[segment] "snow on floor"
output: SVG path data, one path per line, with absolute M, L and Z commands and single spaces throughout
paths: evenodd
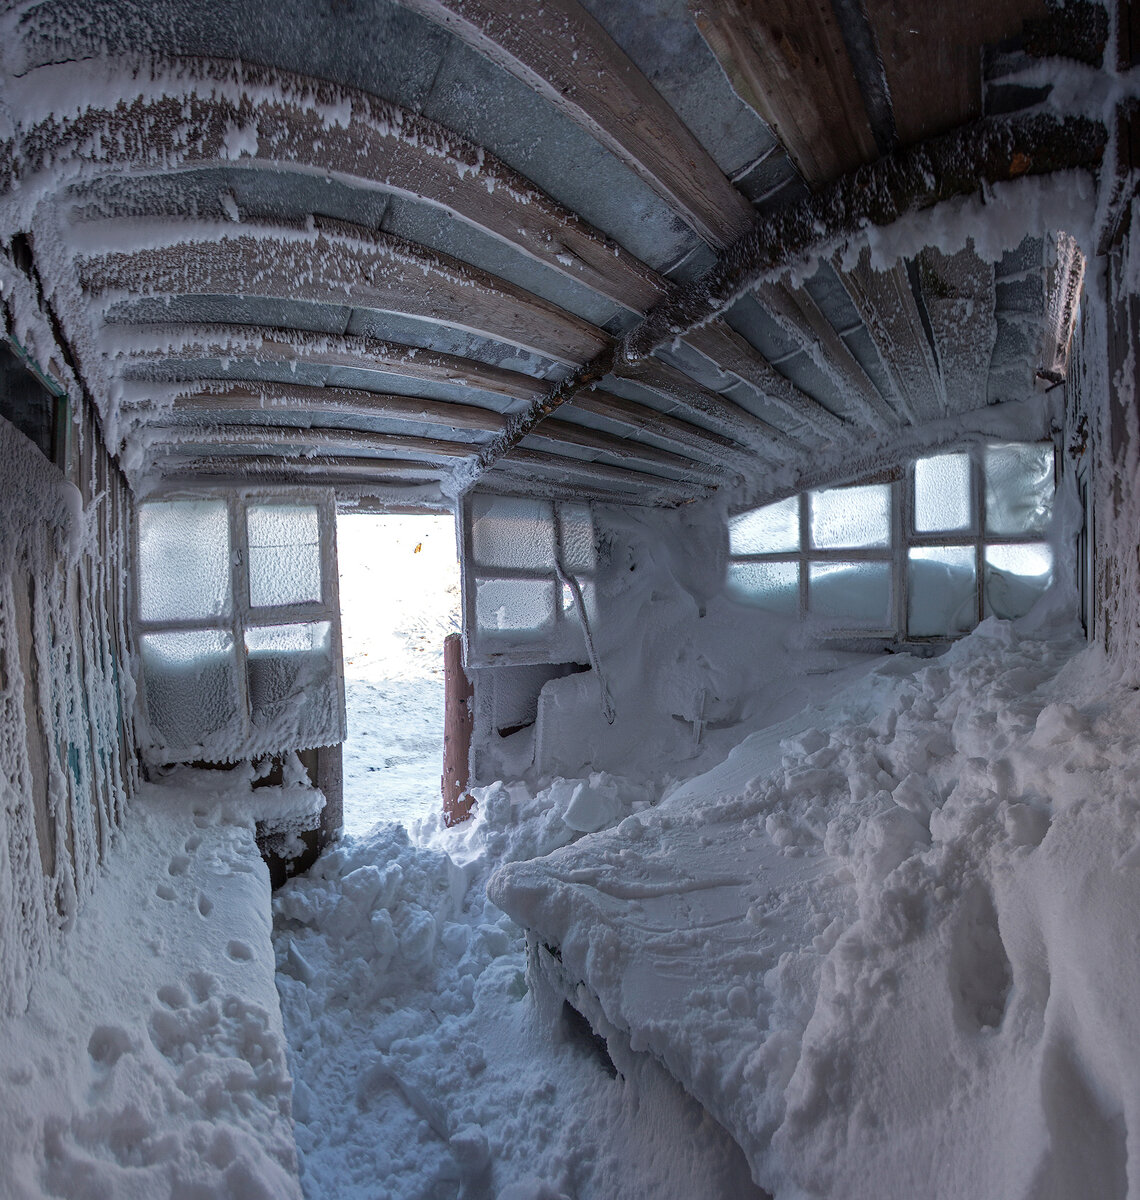
M 248 776 L 183 771 L 162 786 L 144 785 L 95 894 L 78 917 L 59 958 L 37 976 L 27 1012 L 0 1025 L 0 1196 L 10 1200 L 60 1196 L 70 1200 L 222 1200 L 288 1200 L 300 1197 L 290 1116 L 290 1084 L 274 980 L 269 928 L 269 876 L 254 842 Z M 265 789 L 262 802 L 278 802 L 280 789 Z
M 990 621 L 933 663 L 893 658 L 832 702 L 745 741 L 727 761 L 651 808 L 541 859 L 504 866 L 490 881 L 490 896 L 534 932 L 538 968 L 605 1028 L 656 1055 L 742 1144 L 759 1182 L 779 1197 L 1076 1199 L 1140 1195 L 1130 1148 L 1140 1133 L 1140 924 L 1140 810 L 1136 753 L 1140 695 L 1114 678 L 1097 652 L 1074 638 L 1020 639 L 1009 624 Z
M 423 816 L 440 802 L 443 708 L 442 646 L 446 634 L 459 629 L 459 580 L 453 516 L 339 514 L 337 528 L 348 737 L 344 745 L 344 827 L 347 834 L 362 835 L 380 820 L 411 821 Z

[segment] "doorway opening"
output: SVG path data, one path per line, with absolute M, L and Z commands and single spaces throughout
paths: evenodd
M 340 513 L 337 522 L 347 733 L 344 749 L 344 832 L 359 837 L 381 822 L 408 823 L 440 807 L 444 708 L 443 644 L 446 635 L 460 628 L 460 579 L 452 515 Z

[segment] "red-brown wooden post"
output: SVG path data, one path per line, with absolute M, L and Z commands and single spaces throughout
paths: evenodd
M 447 826 L 453 826 L 469 818 L 476 800 L 467 792 L 469 773 L 469 757 L 473 727 L 473 717 L 470 701 L 474 691 L 463 667 L 461 635 L 454 633 L 447 636 L 444 644 L 445 712 L 442 788 L 444 819 Z

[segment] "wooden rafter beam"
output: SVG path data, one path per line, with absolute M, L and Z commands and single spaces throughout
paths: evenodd
M 840 178 L 807 199 L 762 219 L 701 277 L 677 288 L 615 347 L 609 347 L 509 422 L 507 431 L 482 450 L 467 483 L 471 484 L 537 424 L 624 362 L 645 358 L 652 350 L 719 316 L 745 290 L 871 226 L 886 226 L 906 215 L 927 210 L 950 199 L 971 195 L 988 185 L 1073 169 L 1093 169 L 1100 163 L 1108 137 L 1106 127 L 1094 119 L 1038 113 L 1028 117 L 985 120 L 950 134 L 901 150 Z
M 702 237 L 719 248 L 730 244 L 749 227 L 752 209 L 668 104 L 597 21 L 575 0 L 545 0 L 539 7 L 524 0 L 400 0 L 408 8 L 437 23 L 531 87 L 628 166 Z
M 597 353 L 611 339 L 600 329 L 523 289 L 480 270 L 389 235 L 375 234 L 340 222 L 320 221 L 314 230 L 171 222 L 163 231 L 169 243 L 135 250 L 111 250 L 79 258 L 80 285 L 106 310 L 119 302 L 147 297 L 198 295 L 254 297 L 342 306 L 410 316 L 477 333 L 573 366 Z M 126 230 L 108 230 L 122 240 Z
M 48 113 L 24 122 L 0 147 L 0 197 L 48 173 L 54 189 L 106 175 L 147 174 L 223 167 L 316 173 L 362 188 L 405 196 L 427 203 L 501 240 L 554 271 L 636 312 L 644 312 L 665 293 L 666 285 L 654 271 L 487 152 L 432 121 L 362 91 L 265 67 L 206 58 L 151 64 L 146 78 L 125 72 L 117 96 L 69 113 Z M 233 146 L 232 130 L 245 130 L 240 146 Z M 50 82 L 58 67 L 41 71 Z

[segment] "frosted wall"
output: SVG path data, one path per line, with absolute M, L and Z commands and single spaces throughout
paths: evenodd
M 0 1015 L 23 1010 L 34 971 L 70 926 L 81 902 L 92 890 L 137 780 L 133 733 L 127 590 L 130 573 L 130 501 L 123 481 L 111 465 L 90 418 L 83 414 L 73 429 L 74 445 L 68 479 L 7 421 L 0 420 L 0 712 L 0 978 Z

